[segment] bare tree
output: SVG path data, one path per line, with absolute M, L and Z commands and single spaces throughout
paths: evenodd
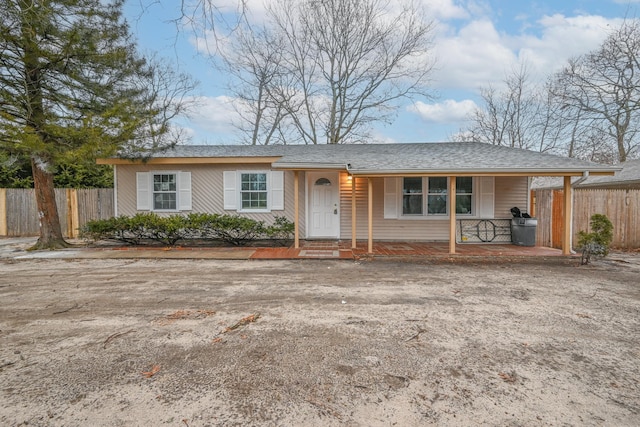
M 233 92 L 250 105 L 243 117 L 254 131 L 251 143 L 294 142 L 339 144 L 365 141 L 369 138 L 372 122 L 391 121 L 400 99 L 429 95 L 426 87 L 434 62 L 430 55 L 432 26 L 414 3 L 398 7 L 398 3 L 380 0 L 278 0 L 269 5 L 268 28 L 249 35 L 244 31 L 235 32 L 232 52 L 225 55 L 228 69 L 235 69 L 235 76 L 244 76 L 241 89 Z
M 246 20 L 247 7 L 248 0 L 181 0 L 176 2 L 177 12 L 175 18 L 171 19 L 177 30 L 176 34 L 185 29 L 203 40 L 212 54 L 216 53 L 228 35 L 236 31 Z M 137 0 L 138 17 L 150 13 L 151 9 L 158 6 L 162 7 L 163 0 Z M 164 1 L 172 6 L 173 2 Z
M 479 89 L 483 104 L 474 111 L 470 118 L 471 124 L 468 129 L 462 132 L 466 139 L 498 145 L 521 148 L 543 152 L 555 150 L 562 136 L 562 127 L 556 112 L 556 104 L 547 86 L 531 84 L 526 64 L 513 71 L 504 78 L 504 90 L 497 90 L 493 85 Z
M 286 140 L 285 130 L 281 125 L 287 115 L 285 93 L 281 88 L 286 87 L 287 76 L 282 66 L 284 48 L 282 39 L 265 28 L 257 29 L 247 28 L 238 30 L 224 49 L 222 57 L 224 68 L 227 74 L 233 77 L 228 84 L 228 89 L 236 101 L 233 105 L 240 118 L 239 122 L 235 124 L 243 136 L 245 142 L 252 145 L 284 144 Z
M 640 145 L 638 134 L 640 122 L 640 64 L 638 56 L 640 49 L 640 20 L 627 20 L 607 37 L 599 49 L 571 60 L 567 66 L 556 75 L 557 87 L 562 89 L 557 95 L 566 109 L 573 111 L 577 120 L 594 135 L 606 136 L 605 141 L 610 140 L 617 154 L 616 161 L 623 162 L 630 156 L 638 153 Z

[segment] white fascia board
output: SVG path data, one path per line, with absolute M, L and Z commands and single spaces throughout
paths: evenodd
M 305 170 L 348 170 L 348 165 L 343 163 L 312 163 L 304 162 L 306 163 L 286 162 L 276 162 L 271 165 L 275 169 Z
M 386 170 L 373 169 L 371 170 L 362 170 L 348 169 L 352 175 L 414 175 L 420 174 L 429 175 L 475 175 L 473 176 L 502 174 L 525 175 L 529 176 L 546 175 L 563 176 L 567 174 L 578 175 L 582 176 L 586 172 L 592 175 L 599 174 L 611 175 L 622 169 L 611 167 L 605 168 L 584 168 L 540 169 L 524 168 L 484 169 L 439 170 L 435 169 L 408 169 Z

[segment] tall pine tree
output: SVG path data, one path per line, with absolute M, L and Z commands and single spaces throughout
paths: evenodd
M 35 248 L 54 248 L 68 246 L 62 235 L 55 202 L 54 179 L 57 164 L 71 157 L 93 158 L 112 155 L 117 152 L 124 156 L 139 157 L 172 146 L 182 137 L 170 124 L 171 119 L 185 109 L 184 95 L 194 87 L 190 79 L 139 55 L 122 14 L 123 0 L 0 0 L 0 148 L 6 155 L 22 157 L 26 156 L 30 159 L 40 224 L 40 237 Z

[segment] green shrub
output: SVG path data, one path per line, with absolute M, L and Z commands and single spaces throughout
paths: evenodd
M 131 217 L 123 216 L 102 220 L 88 221 L 81 229 L 80 237 L 90 241 L 107 240 L 121 241 L 128 244 L 139 245 L 145 240 L 152 240 L 167 245 L 172 246 L 181 240 L 192 239 L 205 239 L 220 240 L 228 244 L 240 246 L 259 239 L 269 239 L 281 244 L 292 238 L 294 229 L 294 224 L 283 217 L 276 217 L 274 223 L 266 227 L 263 222 L 249 218 L 236 215 L 227 215 L 200 213 L 192 213 L 186 216 L 180 215 L 160 216 L 154 213 L 139 213 Z
M 220 216 L 219 214 L 197 213 L 192 213 L 187 216 L 186 225 L 187 236 L 192 239 L 212 239 L 217 240 L 219 238 L 216 232 L 216 224 Z
M 121 241 L 137 245 L 141 243 L 142 240 L 148 239 L 147 231 L 147 227 L 150 220 L 147 214 L 138 213 L 132 217 L 121 216 L 121 221 L 118 225 L 117 235 L 116 240 L 121 240 Z
M 259 239 L 264 233 L 264 223 L 250 218 L 233 215 L 219 215 L 216 219 L 212 226 L 216 236 L 221 240 L 227 243 L 237 246 L 241 246 L 250 241 Z
M 114 217 L 103 220 L 96 220 L 88 221 L 85 225 L 80 228 L 80 237 L 88 241 L 94 242 L 101 240 L 114 240 L 123 242 L 128 244 L 139 245 L 143 239 L 147 238 L 146 231 L 146 225 L 148 221 L 145 214 L 138 214 L 133 217 L 123 216 Z
M 590 224 L 591 232 L 579 231 L 578 247 L 582 250 L 582 264 L 589 264 L 591 255 L 599 255 L 604 256 L 608 255 L 610 246 L 613 239 L 613 225 L 606 215 L 600 214 L 595 214 L 591 216 Z
M 80 237 L 88 241 L 93 242 L 101 240 L 108 240 L 113 238 L 115 227 L 115 223 L 118 218 L 114 217 L 104 220 L 90 220 L 79 229 L 80 233 L 79 232 Z
M 272 225 L 266 227 L 264 231 L 267 238 L 274 240 L 277 244 L 283 245 L 294 237 L 295 224 L 287 219 L 286 217 L 281 216 L 277 216 L 274 221 Z
M 165 245 L 171 246 L 175 245 L 178 241 L 185 239 L 187 232 L 187 219 L 181 215 L 174 215 L 163 217 L 157 215 L 157 214 L 152 213 L 144 215 L 144 227 L 146 236 L 152 240 L 156 241 Z

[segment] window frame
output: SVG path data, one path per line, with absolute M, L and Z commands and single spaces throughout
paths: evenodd
M 420 217 L 425 215 L 425 197 L 424 188 L 425 181 L 424 177 L 402 177 L 401 182 L 401 216 L 412 217 Z M 421 201 L 420 204 L 420 213 L 405 213 L 405 197 L 415 197 L 419 196 Z M 421 187 L 419 192 L 406 191 L 405 180 L 410 179 L 415 179 L 419 178 L 421 183 Z M 409 206 L 412 204 L 409 202 Z
M 263 213 L 271 211 L 271 180 L 270 171 L 258 170 L 237 170 L 237 199 L 238 201 L 237 212 L 252 213 Z M 243 190 L 242 188 L 243 180 L 243 175 L 250 175 L 253 174 L 260 174 L 265 176 L 265 190 Z M 243 193 L 265 193 L 266 199 L 266 206 L 257 208 L 243 207 Z
M 438 217 L 442 218 L 449 216 L 449 199 L 448 199 L 450 191 L 450 179 L 447 177 L 425 177 L 425 181 L 427 186 L 427 197 L 425 203 L 425 215 L 433 218 Z M 444 212 L 430 212 L 430 199 L 433 197 L 444 197 Z M 444 192 L 431 191 L 430 182 L 432 178 L 442 179 L 443 178 L 445 179 L 446 185 Z
M 180 177 L 180 173 L 176 171 L 150 171 L 150 186 L 151 198 L 150 211 L 155 212 L 179 212 L 180 200 L 179 202 L 180 185 L 179 181 Z M 175 182 L 175 188 L 173 191 L 155 190 L 155 177 L 163 175 L 173 175 Z M 156 208 L 156 202 L 155 198 L 156 194 L 175 194 L 175 208 Z
M 473 176 L 466 176 L 462 177 L 456 177 L 456 211 L 462 205 L 458 203 L 458 196 L 470 196 L 470 205 L 469 212 L 466 213 L 456 212 L 456 216 L 474 217 L 477 216 L 476 207 L 477 189 L 476 185 L 477 181 Z M 457 180 L 464 178 L 471 178 L 471 192 L 460 192 L 461 185 L 459 187 Z

